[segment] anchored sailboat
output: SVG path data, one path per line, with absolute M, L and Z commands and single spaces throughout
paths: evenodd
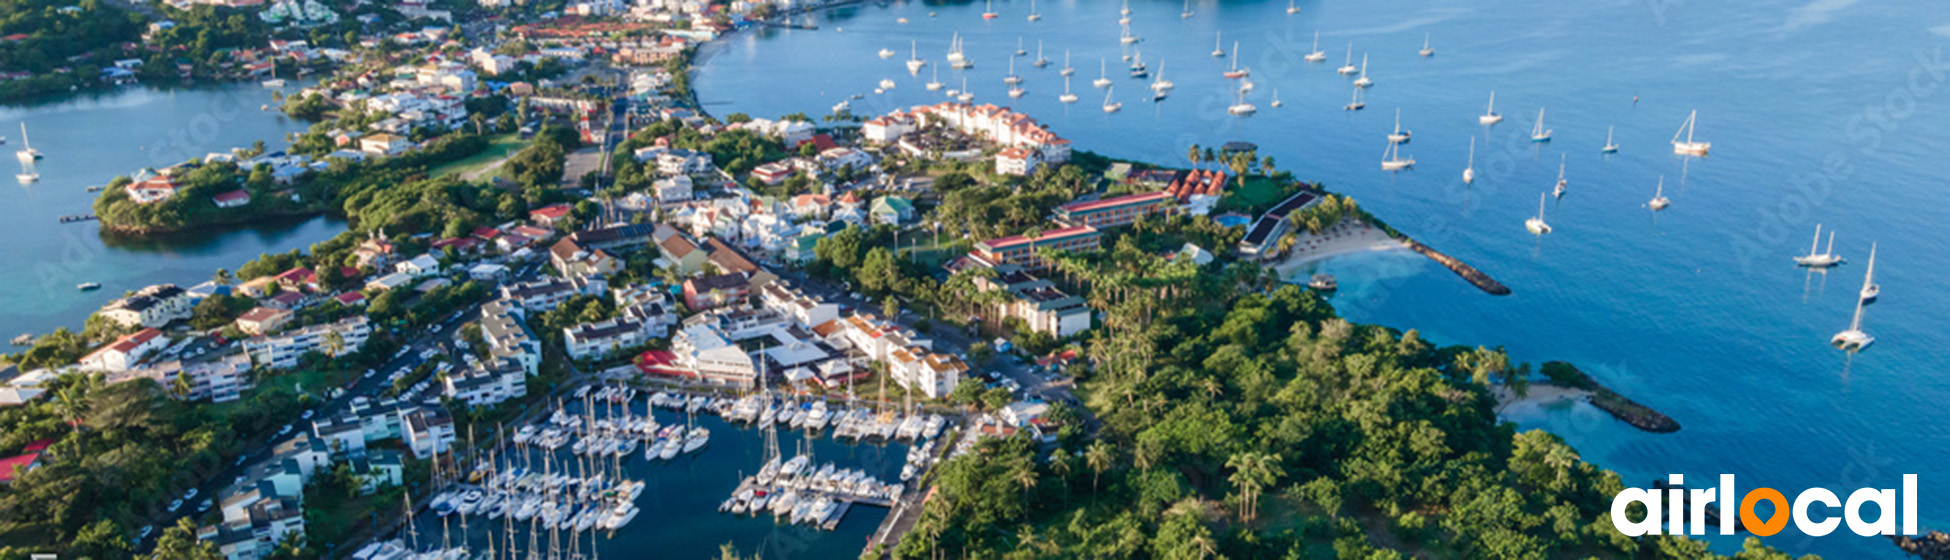
M 16 152 L 18 158 L 29 161 L 41 159 L 44 157 L 41 152 L 31 147 L 31 142 L 24 122 L 20 123 L 23 146 L 24 147 Z
M 1601 152 L 1607 154 L 1617 153 L 1619 147 L 1613 142 L 1613 127 L 1608 126 L 1607 137 L 1606 144 L 1601 148 Z
M 911 40 L 910 51 L 910 59 L 905 63 L 911 74 L 918 74 L 919 69 L 927 65 L 926 60 L 918 58 L 917 43 Z
M 1079 97 L 1071 92 L 1070 83 L 1070 78 L 1065 75 L 1065 89 L 1063 94 L 1059 97 L 1059 101 L 1063 103 L 1075 103 Z
M 1479 123 L 1483 125 L 1493 125 L 1499 123 L 1503 120 L 1502 116 L 1494 111 L 1494 90 L 1490 94 L 1489 104 L 1484 115 L 1479 116 Z
M 1368 57 L 1364 52 L 1363 61 L 1360 70 L 1360 74 L 1354 83 L 1355 86 L 1364 88 L 1372 86 L 1373 80 L 1367 75 Z
M 1240 68 L 1237 57 L 1239 45 L 1235 41 L 1232 54 L 1231 66 L 1229 70 L 1223 73 L 1224 77 L 1230 79 L 1239 79 L 1249 76 L 1251 72 L 1249 68 Z
M 1406 131 L 1401 128 L 1400 117 L 1400 109 L 1398 108 L 1395 115 L 1395 123 L 1394 130 L 1387 136 L 1388 140 L 1391 144 L 1397 144 L 1409 142 L 1413 133 Z
M 1049 65 L 1050 61 L 1044 56 L 1043 49 L 1043 41 L 1039 39 L 1038 48 L 1036 51 L 1036 58 L 1032 63 L 1035 68 L 1043 68 Z
M 1567 190 L 1568 182 L 1565 177 L 1565 163 L 1567 158 L 1565 154 L 1560 154 L 1560 170 L 1553 191 L 1555 196 L 1562 197 Z
M 1286 10 L 1286 14 L 1298 14 L 1301 10 L 1297 6 L 1293 0 L 1289 0 L 1289 4 Z
M 1030 12 L 1027 16 L 1027 21 L 1033 22 L 1041 20 L 1043 16 L 1036 10 L 1035 0 L 1031 0 Z
M 1222 36 L 1222 32 L 1215 34 L 1215 49 L 1211 54 L 1212 57 L 1217 58 L 1221 58 L 1226 56 L 1226 52 L 1223 47 Z
M 1352 43 L 1350 42 L 1348 46 L 1347 58 L 1343 66 L 1336 70 L 1339 75 L 1352 75 L 1358 72 L 1358 68 L 1353 65 L 1352 60 Z
M 1283 106 L 1283 102 L 1279 99 L 1277 87 L 1273 91 L 1272 98 L 1268 105 L 1274 108 L 1279 108 Z
M 1361 94 L 1363 90 L 1359 88 L 1353 88 L 1353 100 L 1343 108 L 1348 111 L 1358 111 L 1364 109 L 1366 105 L 1362 98 Z
M 1649 201 L 1648 206 L 1655 211 L 1663 210 L 1669 206 L 1671 202 L 1667 197 L 1663 196 L 1663 176 L 1661 176 L 1658 185 L 1655 190 L 1655 197 Z
M 1425 42 L 1418 54 L 1423 57 L 1430 57 L 1435 54 L 1435 50 L 1430 46 L 1429 37 L 1429 33 L 1425 31 Z
M 938 66 L 933 71 L 933 78 L 924 87 L 929 91 L 937 91 L 943 88 L 945 84 L 939 81 L 938 76 Z
M 1303 57 L 1305 61 L 1315 63 L 1324 62 L 1327 56 L 1324 50 L 1318 49 L 1318 43 L 1319 33 L 1316 29 L 1313 40 L 1313 46 L 1308 54 Z
M 1121 102 L 1114 102 L 1112 98 L 1112 88 L 1106 85 L 1106 97 L 1102 108 L 1105 113 L 1114 113 L 1120 110 L 1122 106 Z
M 1244 93 L 1243 91 L 1238 94 L 1237 102 L 1228 108 L 1229 113 L 1236 116 L 1244 116 L 1256 113 L 1257 109 L 1253 104 L 1245 102 L 1243 98 Z
M 1799 266 L 1815 268 L 1825 268 L 1837 265 L 1845 261 L 1842 257 L 1833 253 L 1832 249 L 1834 237 L 1834 233 L 1831 229 L 1829 237 L 1828 248 L 1820 253 L 1816 252 L 1821 239 L 1820 235 L 1822 226 L 1818 224 L 1809 254 L 1793 258 Z
M 1871 298 L 1858 298 L 1850 327 L 1846 330 L 1836 334 L 1831 339 L 1831 345 L 1846 351 L 1857 351 L 1865 348 L 1874 342 L 1875 338 L 1862 330 L 1862 324 L 1865 307 Z M 1864 292 L 1866 293 L 1871 287 L 1872 276 L 1865 276 L 1865 283 Z
M 1544 221 L 1544 214 L 1546 198 L 1546 193 L 1540 193 L 1539 211 L 1535 217 L 1526 220 L 1525 225 L 1526 229 L 1532 233 L 1538 235 L 1550 233 L 1553 229 Z
M 1869 259 L 1863 286 L 1860 291 L 1859 295 L 1860 301 L 1869 302 L 1876 300 L 1879 296 L 1879 285 L 1874 282 L 1874 273 L 1876 257 L 1876 244 L 1872 243 L 1871 255 Z
M 1390 142 L 1384 154 L 1384 158 L 1381 162 L 1381 169 L 1389 171 L 1396 171 L 1406 169 L 1412 167 L 1416 161 L 1411 157 L 1406 159 L 1401 158 L 1399 152 L 1399 144 Z
M 1472 184 L 1475 176 L 1473 168 L 1473 156 L 1475 140 L 1474 135 L 1471 138 L 1468 158 L 1465 169 L 1462 173 L 1463 182 L 1467 185 Z
M 1709 142 L 1694 141 L 1694 130 L 1696 123 L 1697 112 L 1695 109 L 1689 116 L 1676 133 L 1672 140 L 1675 153 L 1680 155 L 1707 156 L 1711 146 Z M 1683 142 L 1679 139 L 1682 135 L 1686 138 Z
M 1531 141 L 1535 143 L 1550 142 L 1553 131 L 1544 127 L 1544 109 L 1540 108 L 1539 116 L 1537 120 L 1534 124 L 1531 136 Z
M 1107 76 L 1107 59 L 1100 59 L 1100 78 L 1093 81 L 1093 86 L 1100 88 L 1108 88 L 1113 83 Z
M 1066 49 L 1065 54 L 1065 67 L 1062 68 L 1059 73 L 1061 76 L 1068 77 L 1073 75 L 1075 71 L 1071 63 L 1070 51 Z

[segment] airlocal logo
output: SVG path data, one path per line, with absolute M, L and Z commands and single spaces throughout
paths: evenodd
M 1810 536 L 1823 536 L 1833 532 L 1844 520 L 1853 533 L 1864 536 L 1896 535 L 1897 490 L 1862 488 L 1851 493 L 1845 503 L 1828 489 L 1812 488 L 1801 492 L 1790 504 L 1783 492 L 1770 488 L 1759 488 L 1742 495 L 1736 492 L 1734 475 L 1722 474 L 1717 488 L 1651 490 L 1630 487 L 1615 496 L 1611 508 L 1611 521 L 1617 530 L 1627 536 L 1670 534 L 1704 535 L 1708 525 L 1707 510 L 1709 504 L 1717 504 L 1719 535 L 1734 535 L 1735 518 L 1744 530 L 1763 537 L 1779 533 L 1791 519 L 1799 531 Z M 1902 535 L 1917 535 L 1917 513 L 1916 474 L 1902 476 L 1901 500 Z M 1642 520 L 1631 521 L 1626 511 L 1633 502 L 1643 505 L 1646 513 Z M 1755 507 L 1762 502 L 1772 503 L 1772 513 L 1768 519 L 1761 519 Z M 1877 519 L 1868 522 L 1862 517 L 1865 504 L 1875 504 Z M 1672 474 L 1668 481 L 1673 486 L 1684 485 L 1683 475 Z M 1818 522 L 1809 515 L 1817 508 L 1827 510 Z M 1839 518 L 1833 513 L 1837 508 L 1841 514 Z

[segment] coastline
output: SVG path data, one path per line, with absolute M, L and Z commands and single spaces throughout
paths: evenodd
M 1320 234 L 1302 233 L 1292 250 L 1282 257 L 1273 267 L 1282 278 L 1292 278 L 1296 271 L 1306 266 L 1338 256 L 1362 252 L 1395 250 L 1408 248 L 1406 244 L 1373 225 L 1361 220 L 1344 220 Z

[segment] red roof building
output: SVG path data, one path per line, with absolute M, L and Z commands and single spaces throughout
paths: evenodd
M 43 439 L 31 443 L 23 449 L 23 453 L 10 457 L 0 458 L 0 484 L 11 483 L 20 475 L 38 466 L 40 458 L 44 451 L 55 442 L 51 439 Z
M 568 216 L 572 209 L 569 205 L 559 203 L 531 211 L 529 216 L 531 221 L 547 227 L 552 227 Z

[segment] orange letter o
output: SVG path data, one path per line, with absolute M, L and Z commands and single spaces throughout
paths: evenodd
M 1787 526 L 1789 519 L 1789 504 L 1784 495 L 1775 489 L 1762 487 L 1750 492 L 1741 501 L 1739 514 L 1740 520 L 1747 530 L 1758 536 L 1765 537 L 1775 535 Z M 1765 522 L 1761 522 L 1754 512 L 1754 505 L 1763 499 L 1775 503 L 1775 510 L 1771 518 Z

